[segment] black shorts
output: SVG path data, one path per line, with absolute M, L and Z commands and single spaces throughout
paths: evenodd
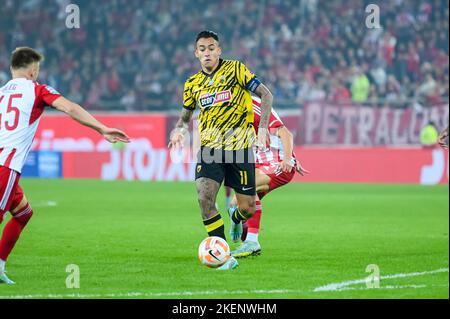
M 256 195 L 255 172 L 255 163 L 253 149 L 246 149 L 234 151 L 226 151 L 219 149 L 213 149 L 205 147 L 201 147 L 197 156 L 197 163 L 195 175 L 195 179 L 203 177 L 209 178 L 216 181 L 220 184 L 224 181 L 224 185 L 232 188 L 236 192 L 241 194 L 253 196 Z

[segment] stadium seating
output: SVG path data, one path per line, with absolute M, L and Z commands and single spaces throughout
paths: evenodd
M 380 11 L 381 29 L 368 29 L 365 25 L 365 6 L 368 1 L 356 0 L 317 1 L 313 0 L 291 1 L 269 0 L 264 7 L 253 1 L 158 1 L 145 2 L 120 0 L 76 1 L 80 5 L 81 28 L 67 31 L 65 24 L 65 1 L 40 0 L 36 1 L 6 1 L 2 6 L 2 17 L 0 21 L 0 79 L 2 83 L 8 75 L 8 55 L 15 47 L 27 45 L 41 50 L 46 56 L 46 64 L 41 78 L 74 100 L 81 102 L 89 109 L 138 111 L 178 109 L 182 99 L 181 95 L 185 79 L 199 68 L 193 54 L 193 40 L 198 31 L 207 28 L 216 30 L 220 34 L 225 58 L 241 58 L 273 91 L 278 107 L 300 107 L 310 100 L 327 100 L 339 103 L 353 101 L 370 105 L 393 104 L 400 107 L 411 107 L 414 101 L 425 105 L 448 100 L 448 1 L 433 0 L 421 1 L 382 1 Z

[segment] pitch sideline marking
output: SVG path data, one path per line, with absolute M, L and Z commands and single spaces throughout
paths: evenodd
M 55 201 L 49 200 L 41 201 L 33 201 L 31 205 L 33 208 L 50 207 L 57 207 L 58 205 L 59 204 Z M 11 216 L 10 212 L 6 212 L 4 216 L 6 217 L 8 213 L 10 217 Z
M 331 291 L 335 291 L 344 290 L 346 287 L 357 284 L 365 283 L 367 278 L 345 281 L 338 283 L 333 283 L 318 287 L 313 290 L 314 292 Z M 380 276 L 380 279 L 389 279 L 409 277 L 413 277 L 427 275 L 435 274 L 436 273 L 449 272 L 449 268 L 441 268 L 431 271 L 418 272 L 408 273 L 402 273 L 390 275 Z M 377 287 L 373 289 L 378 289 Z
M 58 206 L 58 203 L 56 201 L 50 200 L 39 200 L 41 201 L 36 201 L 32 202 L 32 206 L 35 207 L 54 207 Z
M 236 291 L 204 291 L 166 292 L 156 293 L 134 292 L 111 294 L 51 294 L 43 295 L 45 294 L 35 295 L 20 295 L 0 296 L 0 299 L 30 299 L 34 298 L 38 299 L 51 298 L 55 299 L 70 298 L 101 298 L 140 297 L 177 297 L 201 295 L 216 295 L 220 294 L 225 295 L 237 295 L 258 293 L 265 294 L 275 294 L 298 293 L 312 292 L 305 290 L 293 290 L 287 289 L 285 290 L 250 290 L 246 291 L 242 290 Z M 433 287 L 448 287 L 448 285 L 434 285 L 430 286 L 424 285 L 406 285 L 402 286 L 384 286 L 377 289 L 399 289 L 412 288 L 417 289 Z M 367 288 L 344 288 L 338 291 L 351 290 L 361 290 Z
M 164 292 L 157 292 L 153 293 L 149 292 L 134 292 L 111 294 L 40 294 L 0 296 L 0 299 L 25 299 L 38 298 L 36 299 L 51 298 L 59 299 L 66 298 L 101 298 L 140 297 L 169 297 L 182 296 L 205 295 L 216 295 L 220 294 L 225 295 L 236 295 L 260 293 L 263 294 L 275 294 L 298 293 L 305 293 L 311 291 L 303 290 L 279 289 L 277 290 L 248 290 L 226 291 L 204 291 Z M 357 288 L 347 287 L 351 285 L 365 282 L 366 278 L 362 279 L 347 281 L 340 283 L 335 283 L 313 289 L 313 292 L 324 291 L 365 290 L 369 288 Z M 449 268 L 442 268 L 431 271 L 408 273 L 404 274 L 403 273 L 390 275 L 380 276 L 380 279 L 387 279 L 409 277 L 419 276 L 445 272 L 449 272 Z M 447 285 L 414 285 L 392 286 L 386 286 L 373 289 L 401 289 L 410 288 L 419 289 L 431 287 L 448 287 L 448 283 Z M 335 290 L 330 290 L 330 286 Z
M 419 285 L 413 284 L 409 284 L 411 285 L 399 285 L 395 286 L 391 285 L 384 286 L 374 289 L 385 289 L 389 290 L 396 289 L 404 289 L 411 288 L 415 289 L 428 288 L 438 288 L 447 287 L 448 289 L 449 285 L 448 284 L 440 285 L 427 285 L 423 284 Z M 346 287 L 335 291 L 346 291 L 367 290 L 370 288 L 364 287 L 358 287 L 360 288 L 354 287 Z
M 43 295 L 45 294 L 37 295 L 22 295 L 0 296 L 0 298 L 8 299 L 12 299 L 47 298 L 84 298 L 107 297 L 168 297 L 183 296 L 206 295 L 216 295 L 220 294 L 231 295 L 236 295 L 257 293 L 270 294 L 281 294 L 285 293 L 306 292 L 301 290 L 284 290 L 281 289 L 277 290 L 248 290 L 226 291 L 228 290 L 220 291 L 203 291 L 161 292 L 157 292 L 153 293 L 149 292 L 134 292 L 111 294 L 53 294 Z

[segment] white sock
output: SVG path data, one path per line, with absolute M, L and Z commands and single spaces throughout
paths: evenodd
M 1 259 L 0 260 L 0 273 L 3 273 L 5 269 L 5 264 L 6 262 Z
M 246 239 L 246 241 L 250 241 L 259 243 L 258 242 L 258 238 L 259 234 L 255 233 L 248 233 Z

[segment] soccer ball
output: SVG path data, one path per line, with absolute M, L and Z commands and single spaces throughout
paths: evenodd
M 229 244 L 223 239 L 215 236 L 211 236 L 204 239 L 201 243 L 199 247 L 198 252 L 200 262 L 208 267 L 212 268 L 216 268 L 221 266 L 231 258 Z

